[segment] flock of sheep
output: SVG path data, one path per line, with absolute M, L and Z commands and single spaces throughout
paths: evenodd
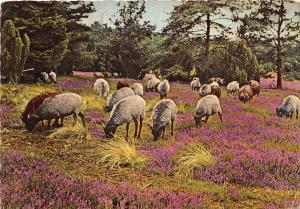
M 153 74 L 146 74 L 143 80 L 144 85 L 140 83 L 135 83 L 131 86 L 126 82 L 120 80 L 117 85 L 117 89 L 109 96 L 110 87 L 108 82 L 104 79 L 100 78 L 95 81 L 94 86 L 94 92 L 100 97 L 107 99 L 106 105 L 104 109 L 105 113 L 110 113 L 110 117 L 104 127 L 104 131 L 107 138 L 112 138 L 119 126 L 126 124 L 126 137 L 128 137 L 129 124 L 133 121 L 135 125 L 134 137 L 140 138 L 141 131 L 146 111 L 146 102 L 143 97 L 145 85 L 145 91 L 158 92 L 161 100 L 154 106 L 152 113 L 152 125 L 149 124 L 155 141 L 160 137 L 164 138 L 165 130 L 167 127 L 171 127 L 171 135 L 173 135 L 174 127 L 174 122 L 178 111 L 175 102 L 170 99 L 165 99 L 170 90 L 170 85 L 168 80 L 161 81 Z M 80 108 L 83 103 L 81 96 L 74 93 L 46 93 L 33 98 L 28 104 L 21 117 L 28 130 L 32 131 L 37 123 L 44 120 L 48 120 L 48 128 L 52 119 L 55 119 L 54 126 L 62 126 L 64 117 L 71 115 L 74 117 L 74 125 L 77 120 L 77 116 L 81 117 L 83 123 L 85 126 L 85 120 Z M 221 90 L 220 86 L 224 84 L 224 80 L 219 78 L 211 78 L 208 84 L 201 85 L 199 78 L 194 78 L 191 82 L 191 86 L 192 90 L 199 91 L 200 99 L 193 114 L 194 120 L 197 127 L 201 126 L 201 122 L 207 122 L 209 116 L 217 113 L 222 123 L 222 109 L 219 99 L 221 95 Z M 260 93 L 260 86 L 257 81 L 251 80 L 248 85 L 245 85 L 240 88 L 239 83 L 235 81 L 230 82 L 227 86 L 227 93 L 237 95 L 240 101 L 247 102 Z M 276 114 L 280 117 L 286 116 L 291 118 L 295 112 L 297 119 L 300 112 L 300 101 L 298 97 L 291 95 L 285 98 L 281 106 L 276 109 Z M 61 120 L 60 124 L 57 122 Z

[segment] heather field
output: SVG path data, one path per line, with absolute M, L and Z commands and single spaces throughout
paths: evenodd
M 105 99 L 97 97 L 93 92 L 94 77 L 60 77 L 56 85 L 20 85 L 16 87 L 7 84 L 0 86 L 1 96 L 0 113 L 2 142 L 1 151 L 1 202 L 3 208 L 264 208 L 268 209 L 283 208 L 296 208 L 300 206 L 300 119 L 292 119 L 280 118 L 275 115 L 275 110 L 282 102 L 283 98 L 291 94 L 300 96 L 300 82 L 284 81 L 282 90 L 273 89 L 273 80 L 261 80 L 262 89 L 260 95 L 247 104 L 243 104 L 236 98 L 227 94 L 224 87 L 222 87 L 221 105 L 223 109 L 223 125 L 219 120 L 217 115 L 212 116 L 202 127 L 196 129 L 192 114 L 200 97 L 197 92 L 191 90 L 189 83 L 171 82 L 171 91 L 167 98 L 173 99 L 179 109 L 175 123 L 175 133 L 172 137 L 167 128 L 165 140 L 154 141 L 147 123 L 151 123 L 151 112 L 159 97 L 159 93 L 145 93 L 144 98 L 147 103 L 147 111 L 140 140 L 129 138 L 128 142 L 124 140 L 125 132 L 125 125 L 118 128 L 114 140 L 106 141 L 101 123 L 108 120 L 109 114 L 104 114 Z M 38 126 L 33 133 L 27 131 L 19 118 L 27 103 L 33 97 L 45 91 L 75 92 L 82 96 L 84 101 L 83 108 L 87 123 L 87 128 L 82 127 L 80 122 L 72 128 L 72 117 L 66 118 L 65 127 L 51 130 Z M 117 79 L 108 79 L 112 90 L 116 89 Z M 134 125 L 131 123 L 129 137 L 133 136 Z M 127 80 L 132 84 L 136 80 Z

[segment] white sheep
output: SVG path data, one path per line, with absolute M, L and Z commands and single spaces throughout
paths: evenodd
M 209 84 L 210 87 L 215 86 L 219 87 L 219 86 L 218 82 L 214 81 Z
M 191 80 L 199 80 L 199 78 L 197 77 L 195 77 Z
M 201 126 L 202 118 L 205 117 L 204 123 L 205 121 L 206 123 L 209 117 L 210 116 L 216 113 L 218 113 L 219 117 L 222 123 L 222 110 L 218 97 L 214 95 L 208 95 L 202 98 L 198 101 L 196 110 L 193 115 L 197 127 Z
M 41 72 L 41 78 L 44 83 L 48 83 L 49 81 L 49 76 L 47 72 Z
M 160 97 L 162 100 L 165 96 L 166 97 L 170 90 L 170 86 L 169 81 L 165 79 L 166 80 L 164 80 L 158 84 L 157 89 L 158 93 L 159 91 Z
M 49 74 L 49 78 L 52 84 L 53 83 L 57 83 L 57 77 L 56 73 L 51 70 L 51 72 Z
M 225 80 L 221 78 L 216 78 L 216 82 L 220 85 L 224 85 L 225 84 Z
M 104 79 L 102 78 L 100 78 L 96 80 L 93 87 L 95 94 L 99 96 L 100 97 L 104 97 L 105 99 L 108 95 L 110 90 L 108 82 Z
M 129 87 L 126 87 L 122 88 L 113 92 L 111 96 L 108 100 L 105 109 L 104 107 L 104 111 L 107 113 L 110 112 L 113 108 L 113 106 L 119 102 L 121 100 L 128 96 L 130 96 L 135 95 L 134 91 L 130 88 Z
M 134 83 L 130 88 L 134 91 L 136 95 L 143 96 L 144 92 L 143 85 L 139 83 Z
M 133 120 L 135 124 L 135 128 L 134 137 L 138 136 L 138 138 L 140 138 L 141 131 L 142 127 L 142 122 L 145 116 L 146 108 L 146 101 L 141 97 L 137 95 L 132 95 L 134 96 L 129 96 L 123 99 L 116 104 L 115 104 L 113 108 L 109 119 L 107 123 L 104 128 L 104 132 L 105 132 L 107 138 L 109 138 L 113 137 L 118 127 L 126 123 L 126 138 L 128 137 L 128 133 L 130 122 Z M 139 128 L 138 135 L 137 134 L 138 126 L 139 126 Z M 140 119 L 139 121 L 139 125 L 138 125 L 138 117 Z
M 149 125 L 151 129 L 154 140 L 157 140 L 160 136 L 162 134 L 163 139 L 164 137 L 166 127 L 171 125 L 171 135 L 173 135 L 174 129 L 174 122 L 176 118 L 177 112 L 177 107 L 173 100 L 169 99 L 164 99 L 160 101 L 154 106 L 154 108 L 152 114 L 153 125 Z
M 145 90 L 148 92 L 150 91 L 152 92 L 157 91 L 157 87 L 160 82 L 161 81 L 157 78 L 153 78 L 151 79 L 147 82 Z
M 227 86 L 227 93 L 230 94 L 235 94 L 239 92 L 239 83 L 237 81 L 234 81 L 230 82 Z
M 193 91 L 195 91 L 193 90 L 199 91 L 200 87 L 201 87 L 201 83 L 200 83 L 199 79 L 194 79 L 196 80 L 192 80 L 191 83 L 191 87 Z
M 284 98 L 282 105 L 278 108 L 276 108 L 276 115 L 280 117 L 282 117 L 284 116 L 292 118 L 292 117 L 295 112 L 297 120 L 299 118 L 300 108 L 300 100 L 297 96 L 291 95 L 287 96 L 289 97 Z
M 26 128 L 30 131 L 32 131 L 37 123 L 40 121 L 44 120 L 61 119 L 61 125 L 63 125 L 63 118 L 70 115 L 73 115 L 74 119 L 74 125 L 73 123 L 74 126 L 77 120 L 77 116 L 80 116 L 82 120 L 84 126 L 85 126 L 85 122 L 83 113 L 81 111 L 80 113 L 80 108 L 83 103 L 82 97 L 80 95 L 73 93 L 61 93 L 63 94 L 54 95 L 56 96 L 46 98 L 44 101 L 38 108 L 29 118 L 26 124 Z
M 202 97 L 210 94 L 211 92 L 211 86 L 207 84 L 205 84 L 201 86 L 199 92 L 200 96 L 202 96 Z

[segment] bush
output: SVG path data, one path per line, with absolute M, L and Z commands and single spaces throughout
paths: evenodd
M 179 151 L 174 159 L 175 167 L 176 172 L 175 175 L 180 178 L 191 179 L 193 178 L 194 172 L 195 169 L 201 167 L 207 167 L 213 164 L 213 161 L 211 153 L 201 144 L 199 143 L 194 143 L 196 144 L 191 144 Z
M 52 133 L 49 136 L 49 138 L 57 138 L 61 139 L 70 138 L 84 139 L 88 139 L 90 136 L 88 133 L 87 129 L 82 125 L 77 123 L 75 126 L 68 125 L 64 127 L 57 129 Z
M 174 65 L 174 66 L 170 68 L 163 71 L 162 70 L 162 74 L 164 78 L 169 80 L 170 81 L 176 81 L 180 80 L 181 81 L 189 81 L 189 76 L 188 72 L 184 72 L 182 66 L 178 65 Z

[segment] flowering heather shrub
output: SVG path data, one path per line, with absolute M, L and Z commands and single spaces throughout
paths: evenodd
M 82 79 L 76 79 L 68 78 L 68 79 L 60 81 L 59 80 L 58 87 L 61 89 L 76 89 L 91 88 L 93 87 L 94 81 L 90 80 Z
M 93 110 L 88 111 L 85 115 L 85 118 L 88 123 L 95 124 L 101 124 L 103 122 L 103 118 L 101 114 L 97 111 Z
M 283 80 L 282 83 L 284 89 L 299 90 L 300 90 L 300 82 L 296 81 L 292 82 L 294 81 L 287 81 Z M 260 84 L 263 88 L 267 88 L 274 87 L 272 88 L 276 87 L 276 80 L 278 79 L 274 78 L 272 79 L 261 79 Z
M 201 197 L 204 195 L 200 193 L 188 194 L 181 192 L 166 192 L 162 190 L 139 190 L 131 187 L 124 183 L 120 183 L 115 185 L 99 180 L 79 180 L 66 177 L 54 169 L 50 169 L 47 162 L 30 159 L 24 157 L 16 152 L 6 152 L 2 154 L 2 167 L 0 174 L 2 181 L 0 188 L 1 190 L 2 206 L 5 208 L 185 208 L 195 208 L 201 206 Z
M 10 116 L 9 117 L 9 113 L 12 113 L 16 111 L 16 107 L 12 105 L 1 103 L 0 106 L 0 127 L 13 127 L 17 126 L 18 122 L 18 121 L 14 119 Z

